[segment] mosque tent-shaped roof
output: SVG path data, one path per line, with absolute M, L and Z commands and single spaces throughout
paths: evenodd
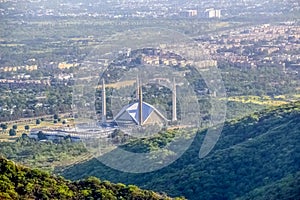
M 118 124 L 119 125 L 138 125 L 140 124 L 139 119 L 139 102 L 135 102 L 126 106 L 116 115 L 115 120 Z M 151 105 L 145 102 L 142 102 L 142 125 L 157 124 L 165 124 L 168 120 L 155 108 Z

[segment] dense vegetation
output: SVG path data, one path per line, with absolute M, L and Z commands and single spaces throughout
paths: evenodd
M 229 64 L 219 63 L 219 67 L 222 74 L 223 81 L 227 91 L 226 91 L 228 96 L 245 95 L 256 95 L 260 96 L 264 95 L 268 95 L 272 97 L 282 94 L 297 94 L 297 87 L 299 87 L 299 78 L 298 74 L 285 74 L 281 67 L 267 66 L 262 66 L 258 68 L 249 70 L 250 69 L 243 69 L 235 67 Z
M 113 184 L 107 181 L 101 181 L 95 177 L 91 177 L 85 180 L 73 182 L 68 181 L 61 177 L 52 176 L 47 173 L 34 169 L 34 170 L 17 165 L 13 162 L 0 157 L 0 169 L 1 173 L 0 178 L 0 199 L 9 199 L 13 200 L 22 199 L 97 199 L 114 200 L 119 199 L 144 200 L 155 200 L 172 199 L 168 197 L 151 191 L 142 190 L 133 185 L 126 186 L 123 184 Z M 177 199 L 183 199 L 182 197 Z
M 238 199 L 239 200 L 248 200 L 253 199 L 257 200 L 284 199 L 299 199 L 300 193 L 300 172 L 298 172 L 294 175 L 290 175 L 280 180 L 270 184 L 254 190 Z M 269 195 L 264 195 L 267 194 Z
M 72 88 L 67 86 L 56 85 L 55 87 L 40 85 L 21 85 L 1 85 L 0 90 L 0 122 L 14 120 L 26 117 L 31 117 L 40 116 L 58 113 L 63 113 L 71 111 L 72 97 Z
M 25 136 L 23 136 L 15 142 L 1 142 L 0 147 L 1 151 L 0 154 L 14 161 L 22 164 L 26 166 L 31 167 L 42 169 L 51 172 L 55 170 L 57 171 L 75 162 L 82 160 L 89 159 L 90 155 L 82 143 L 75 143 L 67 139 L 54 143 L 50 141 L 44 142 L 34 140 L 36 139 L 31 139 Z
M 181 195 L 185 196 L 189 199 L 233 199 L 237 198 L 244 199 L 259 196 L 266 199 L 299 199 L 300 197 L 298 184 L 300 164 L 300 148 L 299 144 L 300 138 L 300 102 L 294 103 L 258 112 L 243 118 L 226 123 L 223 129 L 221 137 L 212 152 L 205 158 L 199 159 L 199 148 L 205 135 L 205 131 L 199 132 L 196 138 L 191 146 L 185 154 L 175 162 L 167 167 L 158 171 L 144 174 L 130 174 L 113 170 L 105 166 L 95 159 L 75 166 L 62 174 L 66 177 L 76 179 L 93 175 L 116 182 L 124 182 L 130 184 L 136 184 L 143 188 L 153 189 L 157 191 L 163 191 L 176 196 Z M 158 144 L 159 137 L 154 140 L 151 138 L 140 143 L 136 143 L 137 147 L 130 149 L 140 151 L 145 148 L 145 152 L 151 150 L 151 140 Z M 282 190 L 273 190 L 273 188 L 280 187 Z

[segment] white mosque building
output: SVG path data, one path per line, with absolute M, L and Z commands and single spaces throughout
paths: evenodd
M 114 118 L 114 122 L 116 122 L 119 127 L 136 126 L 159 125 L 167 125 L 170 121 L 160 112 L 156 108 L 150 104 L 143 101 L 142 86 L 137 78 L 137 101 L 128 105 L 124 106 Z M 173 81 L 172 102 L 172 121 L 177 121 L 176 106 L 176 89 L 175 80 Z M 102 124 L 106 123 L 106 103 L 105 101 L 106 97 L 104 80 L 102 86 L 103 90 L 102 95 Z

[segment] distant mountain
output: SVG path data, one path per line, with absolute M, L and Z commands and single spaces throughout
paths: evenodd
M 199 159 L 199 150 L 206 132 L 206 131 L 199 132 L 190 148 L 186 151 L 184 155 L 175 162 L 167 167 L 154 172 L 143 174 L 136 174 L 124 173 L 108 168 L 95 159 L 76 165 L 64 172 L 63 176 L 73 179 L 76 179 L 92 175 L 115 182 L 124 182 L 128 184 L 135 184 L 141 187 L 157 191 L 163 191 L 171 195 L 178 196 L 182 195 L 192 200 L 207 199 L 217 200 L 220 199 L 300 199 L 299 186 L 300 160 L 300 102 L 294 103 L 262 111 L 237 120 L 225 123 L 221 137 L 212 152 L 205 158 Z M 135 142 L 136 147 L 131 149 L 144 149 L 149 150 L 149 146 L 154 145 L 151 138 L 140 142 Z M 154 143 L 159 143 L 157 138 Z
M 52 176 L 47 173 L 38 170 L 34 170 L 17 165 L 13 162 L 1 157 L 0 158 L 0 199 L 16 200 L 21 199 L 23 200 L 28 199 L 74 199 L 78 200 L 87 199 L 95 199 L 114 200 L 119 199 L 126 200 L 124 199 L 137 200 L 163 200 L 172 199 L 167 196 L 155 193 L 151 191 L 142 190 L 133 185 L 126 186 L 122 184 L 113 184 L 107 181 L 101 181 L 95 177 L 91 177 L 85 180 L 73 182 L 63 179 L 65 178 Z

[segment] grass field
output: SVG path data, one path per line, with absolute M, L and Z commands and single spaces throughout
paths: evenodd
M 107 84 L 106 83 L 106 87 L 116 88 L 117 89 L 124 87 L 133 85 L 136 81 L 137 80 L 130 80 L 126 81 L 123 81 L 115 83 Z M 102 88 L 102 86 L 100 85 L 96 88 Z
M 30 130 L 33 129 L 41 128 L 52 129 L 58 129 L 70 127 L 74 127 L 74 119 L 72 118 L 64 117 L 60 118 L 60 122 L 54 123 L 54 118 L 48 118 L 43 120 L 45 121 L 40 120 L 40 124 L 36 124 L 37 117 L 36 119 L 36 117 L 31 119 L 30 118 L 25 121 L 17 122 L 16 123 L 12 122 L 6 122 L 8 126 L 8 127 L 4 132 L 3 129 L 0 133 L 0 142 L 12 142 L 14 141 L 24 133 L 29 134 Z M 17 132 L 16 136 L 9 136 L 9 130 L 13 128 L 13 125 L 17 125 L 16 134 Z M 25 125 L 29 125 L 30 129 L 29 130 L 25 130 Z M 66 123 L 64 124 L 61 122 L 65 121 Z
M 300 99 L 300 95 L 298 94 L 294 95 L 279 95 L 272 98 L 273 97 L 267 96 L 235 96 L 229 97 L 228 96 L 227 101 L 232 101 L 244 103 L 251 103 L 260 105 L 273 106 L 278 106 L 286 104 L 292 101 L 296 101 Z

